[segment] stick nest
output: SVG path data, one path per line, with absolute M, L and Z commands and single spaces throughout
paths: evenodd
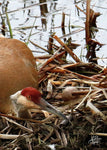
M 107 70 L 100 66 L 94 63 L 84 63 L 79 60 L 75 54 L 73 58 L 75 61 L 75 63 L 73 62 L 68 63 L 66 60 L 66 56 L 68 52 L 72 56 L 73 52 L 69 52 L 65 46 L 59 47 L 54 45 L 54 48 L 56 48 L 56 52 L 47 57 L 40 57 L 36 57 L 36 61 L 39 61 L 38 69 L 39 75 L 39 89 L 43 95 L 46 100 L 53 105 L 69 118 L 69 122 L 62 120 L 56 116 L 42 111 L 41 112 L 37 111 L 38 112 L 32 114 L 34 119 L 30 120 L 21 120 L 9 119 L 8 117 L 0 116 L 0 138 L 1 136 L 0 143 L 0 149 L 6 150 L 15 149 L 26 149 L 30 150 L 37 149 L 50 149 L 49 144 L 55 144 L 56 149 L 80 149 L 107 148 L 107 87 Z M 68 96 L 67 100 L 63 96 L 63 91 L 70 86 L 71 90 L 65 91 Z M 72 91 L 72 86 L 76 90 Z

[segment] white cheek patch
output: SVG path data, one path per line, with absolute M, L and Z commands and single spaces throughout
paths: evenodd
M 14 94 L 10 96 L 10 99 L 15 100 L 20 96 L 22 90 L 19 91 Z
M 40 107 L 33 102 L 29 100 L 24 96 L 20 95 L 17 100 L 17 104 L 20 104 L 29 109 L 39 109 Z

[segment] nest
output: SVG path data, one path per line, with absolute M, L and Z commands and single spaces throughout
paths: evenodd
M 38 59 L 36 56 L 36 61 L 39 61 L 38 69 L 39 73 L 39 89 L 42 93 L 43 97 L 44 98 L 58 109 L 64 114 L 68 117 L 69 121 L 63 120 L 54 115 L 44 112 L 39 112 L 33 113 L 33 119 L 25 119 L 10 117 L 3 115 L 0 118 L 0 149 L 6 150 L 15 149 L 29 149 L 27 150 L 36 149 L 50 149 L 49 145 L 53 145 L 57 149 L 78 149 L 107 148 L 107 110 L 107 70 L 100 66 L 94 63 L 85 63 L 81 62 L 75 54 L 63 43 L 60 44 L 64 46 L 59 47 L 54 45 L 54 48 L 56 48 L 56 52 L 48 58 L 44 57 L 44 59 L 40 57 Z M 66 55 L 68 52 L 75 61 L 75 63 L 71 62 L 69 64 L 66 60 Z

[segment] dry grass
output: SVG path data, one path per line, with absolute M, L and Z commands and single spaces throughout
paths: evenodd
M 63 121 L 58 118 L 54 115 L 48 114 L 41 112 L 33 113 L 33 120 L 23 120 L 15 118 L 7 119 L 9 118 L 5 116 L 1 116 L 0 127 L 1 134 L 0 147 L 2 149 L 12 149 L 16 148 L 23 149 L 36 149 L 40 148 L 43 149 L 49 144 L 56 144 L 58 149 L 62 149 L 62 147 L 66 149 L 72 148 L 73 149 L 86 149 L 84 148 L 90 149 L 93 147 L 97 147 L 104 148 L 107 146 L 107 142 L 105 140 L 107 136 L 107 92 L 107 69 L 104 69 L 100 66 L 93 63 L 85 63 L 81 62 L 71 63 L 67 63 L 66 58 L 65 51 L 65 47 L 57 47 L 56 52 L 49 58 L 47 60 L 42 58 L 36 58 L 37 61 L 41 62 L 38 69 L 39 73 L 39 89 L 43 94 L 43 98 L 44 98 L 58 109 L 69 118 L 70 122 Z M 67 101 L 62 98 L 62 94 L 64 89 L 69 86 L 77 88 L 77 92 L 68 91 L 68 93 L 71 92 L 74 97 L 70 97 Z

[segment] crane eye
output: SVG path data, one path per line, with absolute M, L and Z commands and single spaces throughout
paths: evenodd
M 31 95 L 28 95 L 27 98 L 29 100 L 31 100 Z

